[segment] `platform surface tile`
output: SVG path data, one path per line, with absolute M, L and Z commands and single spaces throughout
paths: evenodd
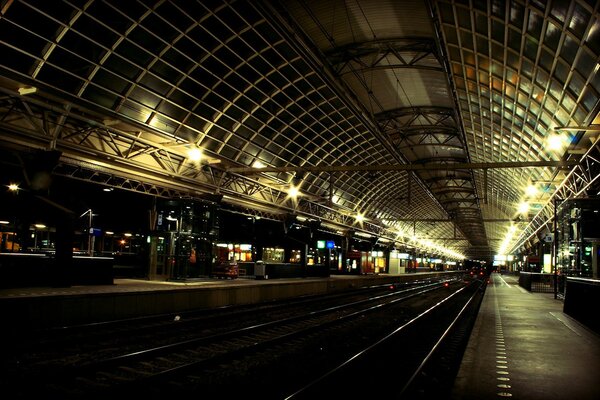
M 546 293 L 531 293 L 518 286 L 518 277 L 492 273 L 489 283 L 457 377 L 452 395 L 452 400 L 510 398 L 526 400 L 600 400 L 600 336 L 564 313 L 562 301 L 554 299 L 554 295 Z M 590 305 L 590 312 L 597 310 L 597 305 Z

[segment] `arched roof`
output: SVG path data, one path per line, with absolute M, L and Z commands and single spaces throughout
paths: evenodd
M 518 249 L 548 227 L 557 198 L 598 195 L 598 113 L 600 109 L 600 13 L 598 1 L 471 1 L 379 0 L 193 1 L 9 0 L 1 3 L 0 118 L 0 143 L 5 148 L 57 149 L 63 153 L 57 173 L 110 185 L 130 185 L 130 189 L 161 196 L 222 194 L 224 201 L 259 212 L 304 215 L 341 229 L 357 230 L 441 254 L 489 259 L 497 251 Z M 516 212 L 529 184 L 538 188 L 524 217 Z M 187 151 L 197 147 L 204 153 L 200 164 L 190 161 Z M 301 195 L 295 202 L 287 197 L 288 186 L 297 185 Z M 548 140 L 559 132 L 563 141 L 552 149 Z M 517 235 L 507 240 L 506 235 L 516 223 Z M 357 223 L 356 214 L 364 215 L 365 221 Z

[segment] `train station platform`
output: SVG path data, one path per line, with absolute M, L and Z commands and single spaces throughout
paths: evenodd
M 11 321 L 3 330 L 17 330 L 38 329 L 118 320 L 122 319 L 238 305 L 253 304 L 295 297 L 324 294 L 356 288 L 399 282 L 405 282 L 462 272 L 418 272 L 409 274 L 353 275 L 333 275 L 329 277 L 314 277 L 259 280 L 250 278 L 228 279 L 205 278 L 191 279 L 184 281 L 154 281 L 131 279 L 114 279 L 113 285 L 86 285 L 66 287 L 27 287 L 0 289 L 0 313 L 5 321 Z
M 600 384 L 598 379 L 600 368 L 600 336 L 563 312 L 563 302 L 554 298 L 554 294 L 529 292 L 518 286 L 518 277 L 493 273 L 490 280 L 456 380 L 452 395 L 453 400 L 511 398 L 527 400 L 593 400 L 600 399 Z M 590 304 L 590 313 L 598 307 Z

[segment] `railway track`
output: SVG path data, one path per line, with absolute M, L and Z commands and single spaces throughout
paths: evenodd
M 297 357 L 299 367 L 307 362 L 306 357 L 315 346 L 320 346 L 317 359 L 330 356 L 343 351 L 324 343 L 332 343 L 354 333 L 371 341 L 387 326 L 415 318 L 419 309 L 442 300 L 452 286 L 461 292 L 467 289 L 463 280 L 452 281 L 427 282 L 401 287 L 376 288 L 357 294 L 327 299 L 304 299 L 300 303 L 267 308 L 237 310 L 229 315 L 226 323 L 215 316 L 198 318 L 196 325 L 208 324 L 209 319 L 215 325 L 192 337 L 189 333 L 184 334 L 185 339 L 152 346 L 142 346 L 130 352 L 131 347 L 118 340 L 113 341 L 112 356 L 100 357 L 94 352 L 79 357 L 77 362 L 72 362 L 68 356 L 34 364 L 22 369 L 24 380 L 37 381 L 35 387 L 22 385 L 14 374 L 10 382 L 5 382 L 18 397 L 25 398 L 41 394 L 52 394 L 62 398 L 103 398 L 117 394 L 142 394 L 146 397 L 160 396 L 165 393 L 186 393 L 192 390 L 200 390 L 207 395 L 244 394 L 251 388 L 256 393 L 262 393 L 268 398 L 279 398 L 293 387 L 293 382 L 309 380 L 312 372 L 293 372 L 292 383 L 279 376 L 289 367 L 284 361 L 300 352 L 303 357 Z M 127 343 L 135 341 L 139 332 L 149 328 L 136 327 Z M 348 350 L 356 348 L 356 337 L 348 341 Z M 313 371 L 319 375 L 321 367 L 332 364 L 328 360 Z M 76 345 L 79 350 L 86 346 Z M 237 318 L 236 324 L 230 323 Z
M 2 368 L 9 370 L 15 368 L 17 364 L 56 363 L 80 365 L 89 361 L 119 355 L 128 347 L 131 352 L 145 349 L 152 343 L 156 347 L 201 336 L 205 336 L 247 325 L 283 318 L 287 315 L 321 308 L 325 305 L 342 304 L 377 293 L 389 292 L 389 285 L 378 285 L 361 288 L 348 292 L 317 296 L 308 296 L 253 305 L 216 308 L 120 320 L 13 333 L 9 335 L 3 332 L 1 349 L 4 356 Z M 437 282 L 437 279 L 425 279 L 406 283 L 398 284 L 396 288 L 407 288 Z

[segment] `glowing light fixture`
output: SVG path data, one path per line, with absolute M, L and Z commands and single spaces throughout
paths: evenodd
M 547 139 L 547 143 L 548 149 L 554 151 L 558 151 L 562 149 L 566 142 L 566 140 L 564 136 L 559 134 L 551 134 Z
M 518 213 L 523 214 L 527 213 L 529 210 L 530 204 L 527 202 L 523 202 L 519 204 L 518 209 Z
M 529 185 L 526 189 L 526 195 L 529 197 L 533 197 L 537 195 L 539 191 L 535 185 Z
M 299 194 L 299 190 L 298 188 L 294 186 L 290 186 L 289 190 L 288 191 L 288 196 L 292 198 L 297 198 Z
M 517 230 L 517 228 L 515 225 L 511 225 L 505 237 L 505 238 L 501 244 L 500 248 L 498 250 L 498 254 L 505 254 Z
M 34 93 L 38 90 L 37 89 L 36 87 L 22 87 L 18 88 L 19 95 L 25 95 Z
M 42 224 L 35 224 L 34 226 L 38 229 L 42 229 L 46 228 L 46 225 Z
M 265 168 L 266 166 L 265 164 L 258 160 L 255 160 L 252 165 L 253 168 Z
M 190 149 L 189 149 L 187 153 L 188 157 L 189 160 L 193 162 L 198 162 L 200 161 L 202 157 L 202 153 L 200 149 L 195 147 Z
M 364 221 L 365 219 L 363 214 L 359 213 L 357 213 L 355 217 L 355 220 L 360 223 Z
M 19 188 L 18 184 L 16 184 L 12 183 L 8 185 L 8 189 L 11 191 L 18 191 L 19 189 Z

